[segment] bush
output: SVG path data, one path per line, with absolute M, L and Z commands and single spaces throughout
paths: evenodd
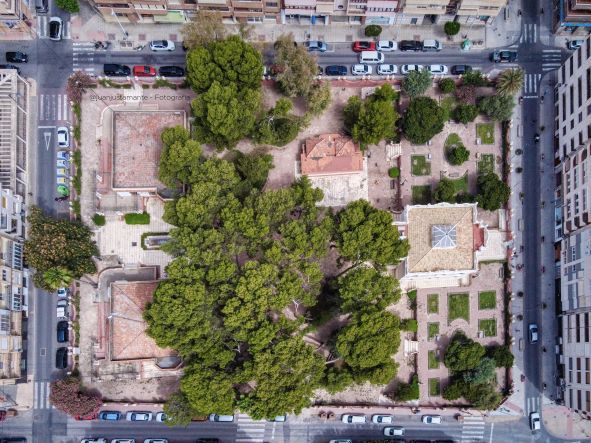
M 388 171 L 388 176 L 391 178 L 398 178 L 400 174 L 400 171 L 398 167 L 390 167 Z
M 418 376 L 414 373 L 410 384 L 404 383 L 401 382 L 398 386 L 395 396 L 399 401 L 407 401 L 419 399 L 419 381 Z
M 83 391 L 80 380 L 71 376 L 51 383 L 50 395 L 49 399 L 53 406 L 71 416 L 86 416 L 98 412 L 102 404 L 102 398 L 98 395 L 90 394 Z
M 446 22 L 444 26 L 444 32 L 449 36 L 453 36 L 458 34 L 460 30 L 461 25 L 457 22 Z
M 514 357 L 510 350 L 509 346 L 503 345 L 498 346 L 492 346 L 487 349 L 487 355 L 495 361 L 497 367 L 502 367 L 509 368 L 513 366 L 514 361 Z
M 378 25 L 369 25 L 365 27 L 365 36 L 368 37 L 376 37 L 380 35 L 382 31 L 382 27 Z
M 493 120 L 501 121 L 510 120 L 515 103 L 513 97 L 509 95 L 496 95 L 494 96 L 484 97 L 480 99 L 478 106 L 479 110 Z
M 447 155 L 447 159 L 451 165 L 460 165 L 469 159 L 470 151 L 462 145 L 453 148 L 448 151 Z
M 418 332 L 418 323 L 416 319 L 405 319 L 401 321 L 401 330 L 402 330 L 415 333 Z
M 417 290 L 415 289 L 413 290 L 412 290 L 407 293 L 409 309 L 413 310 L 416 309 L 417 305 Z
M 92 219 L 94 224 L 97 226 L 103 226 L 106 224 L 106 220 L 105 216 L 101 214 L 95 213 Z
M 61 9 L 69 13 L 75 13 L 79 12 L 79 4 L 77 0 L 56 0 L 56 5 Z
M 455 81 L 453 79 L 449 78 L 445 78 L 445 79 L 440 80 L 438 84 L 439 88 L 442 93 L 451 93 L 455 91 L 456 87 Z
M 433 192 L 433 200 L 438 203 L 443 202 L 454 203 L 455 199 L 454 197 L 456 192 L 455 187 L 452 181 L 443 177 L 436 186 Z
M 73 136 L 77 143 L 78 146 L 78 148 L 81 142 L 81 128 L 79 124 L 76 124 L 73 128 Z
M 324 388 L 331 394 L 334 394 L 338 392 L 342 391 L 354 383 L 353 377 L 348 367 L 342 369 L 332 368 L 328 369 L 325 374 L 323 381 Z
M 478 114 L 478 109 L 475 105 L 467 104 L 459 104 L 454 111 L 454 121 L 465 124 L 474 121 Z
M 489 82 L 483 75 L 480 71 L 470 71 L 462 74 L 462 85 L 469 85 L 479 87 L 484 86 L 488 86 Z
M 126 224 L 133 225 L 146 225 L 150 223 L 150 215 L 146 212 L 141 213 L 129 213 L 125 214 L 125 220 Z

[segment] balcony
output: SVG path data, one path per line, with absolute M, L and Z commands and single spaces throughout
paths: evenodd
M 262 1 L 250 1 L 232 0 L 232 5 L 234 8 L 249 9 L 260 9 L 262 13 L 263 3 Z
M 234 10 L 234 14 L 232 14 L 236 17 L 263 17 L 263 13 L 262 9 L 259 10 L 255 9 L 239 9 L 235 8 Z

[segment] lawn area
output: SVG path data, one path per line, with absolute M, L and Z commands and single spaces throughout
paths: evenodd
M 467 193 L 468 191 L 468 177 L 467 172 L 466 172 L 463 177 L 461 177 L 457 179 L 450 179 L 454 186 L 456 195 L 459 193 Z
M 492 154 L 481 154 L 477 164 L 478 173 L 481 174 L 485 174 L 489 173 L 494 172 L 494 155 Z
M 451 324 L 452 321 L 459 318 L 463 319 L 469 322 L 469 294 L 465 293 L 458 293 L 454 294 L 448 294 L 448 324 Z
M 427 204 L 431 202 L 431 185 L 423 185 L 421 186 L 412 186 L 411 193 L 412 191 L 412 200 L 413 204 Z
M 429 390 L 429 396 L 439 396 L 440 394 L 440 382 L 439 378 L 431 378 L 428 380 Z
M 480 123 L 476 125 L 477 136 L 481 141 L 482 144 L 494 144 L 494 123 Z
M 438 299 L 439 295 L 437 294 L 429 294 L 428 296 L 427 303 L 428 313 L 430 314 L 434 313 L 438 313 Z
M 496 291 L 484 291 L 479 293 L 479 310 L 492 309 L 496 308 Z
M 431 163 L 427 159 L 425 155 L 412 155 L 411 158 L 411 171 L 412 175 L 417 176 L 423 176 L 431 174 Z
M 479 330 L 479 331 L 483 331 L 485 335 L 485 337 L 494 337 L 497 335 L 496 320 L 497 319 L 481 319 L 478 324 Z
M 438 369 L 440 364 L 437 356 L 437 352 L 434 350 L 429 350 L 428 353 L 428 369 Z
M 448 96 L 441 100 L 440 103 L 441 108 L 444 110 L 445 120 L 450 120 L 452 116 L 452 114 L 457 105 L 457 101 L 454 97 Z
M 430 340 L 434 338 L 435 336 L 439 334 L 439 322 L 436 322 L 432 323 L 428 323 L 428 340 Z

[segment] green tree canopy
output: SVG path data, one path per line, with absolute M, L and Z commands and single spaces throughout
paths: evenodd
M 502 367 L 509 368 L 513 366 L 514 361 L 514 357 L 508 345 L 499 345 L 487 348 L 487 355 L 495 361 L 497 367 Z
M 496 366 L 495 361 L 491 358 L 485 357 L 480 360 L 478 365 L 473 369 L 462 373 L 463 378 L 466 383 L 471 384 L 481 384 L 486 383 L 490 381 L 494 378 Z
M 520 68 L 515 69 L 509 69 L 502 72 L 497 79 L 496 87 L 499 94 L 506 95 L 513 95 L 519 92 L 523 86 L 525 71 Z
M 301 45 L 295 45 L 292 33 L 281 35 L 275 43 L 274 64 L 277 73 L 277 81 L 281 90 L 289 97 L 305 97 L 309 96 L 318 74 L 318 64 L 315 56 L 308 52 L 305 46 Z
M 473 70 L 464 73 L 461 78 L 462 78 L 462 84 L 466 86 L 472 86 L 479 87 L 488 85 L 488 80 L 484 76 L 481 71 Z
M 244 154 L 239 151 L 234 161 L 235 168 L 241 178 L 240 186 L 244 186 L 244 190 L 238 193 L 238 195 L 245 195 L 249 193 L 251 189 L 261 190 L 267 181 L 269 172 L 273 167 L 273 157 L 268 154 L 259 154 L 255 153 L 249 154 Z
M 407 76 L 403 79 L 402 86 L 402 91 L 412 99 L 424 94 L 431 85 L 432 84 L 432 80 L 430 71 L 426 69 L 421 69 L 423 70 L 409 72 Z
M 199 415 L 208 415 L 213 411 L 219 414 L 233 415 L 235 407 L 235 394 L 233 384 L 233 378 L 228 374 L 222 371 L 218 371 L 192 363 L 187 369 L 181 380 L 181 390 L 185 396 L 192 411 Z
M 499 121 L 510 120 L 515 103 L 512 95 L 493 95 L 495 96 L 482 97 L 478 103 L 478 107 L 480 111 L 491 119 Z
M 456 88 L 456 84 L 454 80 L 450 78 L 445 78 L 440 80 L 438 84 L 439 88 L 442 93 L 450 93 L 454 92 Z
M 61 9 L 71 14 L 78 13 L 80 8 L 79 9 L 79 4 L 77 0 L 56 0 L 56 6 L 57 6 Z
M 398 263 L 400 259 L 407 256 L 409 248 L 408 242 L 401 239 L 397 228 L 392 224 L 392 216 L 386 211 L 374 208 L 365 200 L 357 200 L 347 205 L 337 216 L 337 239 L 340 252 L 343 258 L 356 264 L 368 261 L 379 267 Z
M 161 136 L 163 144 L 159 167 L 159 179 L 166 185 L 170 187 L 175 187 L 188 184 L 191 180 L 191 176 L 193 172 L 198 166 L 201 161 L 202 150 L 200 144 L 196 141 L 191 139 L 188 131 L 183 126 L 178 126 L 165 129 Z
M 194 127 L 196 138 L 200 141 L 213 144 L 218 148 L 231 148 L 240 140 L 250 134 L 254 126 L 261 102 L 260 90 L 252 89 L 239 90 L 235 83 L 230 83 L 226 87 L 214 80 L 208 90 L 194 99 L 191 106 L 195 118 Z
M 454 147 L 450 149 L 447 153 L 447 160 L 453 165 L 460 165 L 468 160 L 470 155 L 470 151 L 464 146 L 460 144 L 460 145 Z
M 455 202 L 455 194 L 456 192 L 455 187 L 452 181 L 446 178 L 442 178 L 438 183 L 435 188 L 433 194 L 433 200 L 436 202 L 446 202 L 451 203 Z
M 475 120 L 478 115 L 478 109 L 476 106 L 469 104 L 459 104 L 455 109 L 453 113 L 454 118 L 456 122 L 466 124 L 471 122 Z
M 419 387 L 419 380 L 417 375 L 413 374 L 412 378 L 410 383 L 399 382 L 394 396 L 397 400 L 402 401 L 418 400 L 420 396 Z
M 485 353 L 485 348 L 481 345 L 465 336 L 463 333 L 457 332 L 452 338 L 445 352 L 444 361 L 445 366 L 450 370 L 456 372 L 470 370 L 477 367 Z
M 198 47 L 207 45 L 213 41 L 223 40 L 227 33 L 226 28 L 222 21 L 223 17 L 221 13 L 217 11 L 197 10 L 191 16 L 191 21 L 185 23 L 181 29 L 181 33 L 183 38 L 183 45 L 189 49 L 194 49 Z
M 193 417 L 197 416 L 197 412 L 193 411 L 185 394 L 178 392 L 169 397 L 168 401 L 164 405 L 163 410 L 167 417 L 165 423 L 169 426 L 184 426 L 188 425 Z
M 461 26 L 459 22 L 451 21 L 445 23 L 444 28 L 444 32 L 449 36 L 453 36 L 458 34 L 460 30 Z
M 479 206 L 486 210 L 493 211 L 500 208 L 508 202 L 510 194 L 510 187 L 500 179 L 494 172 L 490 172 L 490 173 L 478 176 L 477 183 L 478 190 L 477 201 Z
M 27 219 L 29 226 L 29 236 L 25 243 L 25 257 L 29 265 L 36 270 L 34 281 L 37 286 L 51 291 L 55 282 L 56 268 L 63 277 L 76 279 L 87 273 L 92 273 L 97 270 L 91 257 L 98 255 L 98 250 L 92 238 L 91 232 L 83 223 L 47 217 L 40 208 L 33 206 L 29 211 Z M 47 271 L 49 280 L 45 281 Z
M 316 82 L 311 88 L 309 92 L 307 97 L 308 111 L 311 115 L 320 115 L 327 109 L 330 104 L 331 98 L 331 87 L 329 81 L 324 81 L 322 82 Z
M 442 131 L 445 123 L 445 111 L 438 105 L 436 101 L 428 97 L 417 97 L 411 101 L 407 110 L 403 118 L 403 131 L 406 138 L 414 144 L 423 144 L 430 140 L 435 135 Z
M 72 272 L 68 269 L 64 267 L 56 267 L 46 270 L 43 274 L 43 281 L 47 289 L 51 291 L 55 291 L 60 288 L 70 286 L 74 280 Z
M 252 89 L 256 90 L 260 89 L 261 80 L 263 72 L 262 56 L 254 47 L 235 34 L 223 40 L 215 41 L 204 47 L 198 47 L 188 52 L 187 59 L 187 81 L 196 92 L 207 92 L 215 82 L 225 87 L 235 85 L 237 90 Z
M 341 300 L 341 309 L 346 312 L 353 312 L 371 307 L 382 309 L 398 301 L 400 297 L 400 293 L 397 280 L 390 276 L 381 273 L 375 269 L 370 267 L 361 266 L 340 277 L 338 281 L 339 293 Z

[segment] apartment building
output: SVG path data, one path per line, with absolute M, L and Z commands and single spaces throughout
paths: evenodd
M 554 31 L 560 34 L 564 34 L 587 35 L 591 29 L 591 2 L 588 0 L 558 0 L 553 3 L 554 7 L 553 11 Z
M 33 27 L 33 16 L 31 12 L 35 7 L 34 0 L 0 0 L 0 39 L 5 38 L 14 38 L 20 35 L 24 39 L 36 37 Z

